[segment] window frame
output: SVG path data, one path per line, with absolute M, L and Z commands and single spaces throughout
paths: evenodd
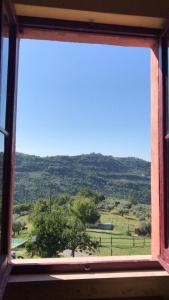
M 153 195 L 152 200 L 153 203 L 152 208 L 152 228 L 153 226 L 152 235 L 153 247 L 152 256 L 113 257 L 99 257 L 71 259 L 38 259 L 24 260 L 20 261 L 16 260 L 12 260 L 13 274 L 32 273 L 61 272 L 84 272 L 95 271 L 140 270 L 161 269 L 161 265 L 159 263 L 157 258 L 160 253 L 160 247 L 159 238 L 160 234 L 159 229 L 159 184 L 160 172 L 158 171 L 159 161 L 159 127 L 158 129 L 159 117 L 158 113 L 159 105 L 159 84 L 158 80 L 159 74 L 159 40 L 160 30 L 154 29 L 142 28 L 123 26 L 99 24 L 92 24 L 83 22 L 55 20 L 31 17 L 18 17 L 18 22 L 20 30 L 19 35 L 20 39 L 25 38 L 45 39 L 50 40 L 68 41 L 90 43 L 108 44 L 117 45 L 130 46 L 147 47 L 151 48 L 151 79 L 153 80 L 151 83 L 151 107 L 153 116 L 152 121 L 152 128 L 151 130 L 155 147 L 152 151 L 152 155 L 153 165 L 152 170 L 154 175 L 151 183 L 153 184 L 152 191 Z
M 10 154 L 11 150 L 14 152 L 15 147 L 14 146 L 15 110 L 14 108 L 16 104 L 16 85 L 15 85 L 17 76 L 16 72 L 13 71 L 18 69 L 15 67 L 17 63 L 16 59 L 16 55 L 18 51 L 17 42 L 17 26 L 14 20 L 14 14 L 13 7 L 10 1 L 6 0 L 0 0 L 0 67 L 0 74 L 2 74 L 2 64 L 3 60 L 2 51 L 3 27 L 3 23 L 4 15 L 6 16 L 7 24 L 9 28 L 9 41 L 7 61 L 7 77 L 5 82 L 6 86 L 6 93 L 5 98 L 6 110 L 4 111 L 4 115 L 5 123 L 3 127 L 0 127 L 0 134 L 4 136 L 4 158 L 2 167 L 3 171 L 2 192 L 2 208 L 1 215 L 2 219 L 1 223 L 2 227 L 1 231 L 0 250 L 0 299 L 2 299 L 4 290 L 11 272 L 12 266 L 10 262 L 10 248 L 9 243 L 10 229 L 11 225 L 10 222 L 12 214 L 12 193 L 11 184 L 13 181 L 14 172 L 11 168 L 11 166 L 13 159 Z M 3 83 L 1 78 L 1 88 Z
M 160 161 L 160 167 L 159 165 L 160 173 L 160 210 L 161 214 L 160 223 L 160 251 L 159 260 L 163 267 L 169 272 L 169 248 L 167 241 L 169 237 L 169 227 L 167 223 L 168 211 L 167 213 L 169 207 L 167 201 L 168 203 L 169 191 L 167 185 L 169 175 L 167 172 L 167 162 L 166 149 L 167 151 L 166 143 L 169 139 L 169 135 L 167 132 L 168 111 L 169 96 L 168 92 L 169 86 L 168 78 L 169 72 L 169 64 L 168 66 L 169 58 L 169 50 L 168 52 L 169 44 L 169 28 L 165 33 L 165 35 L 161 36 L 160 43 L 160 51 L 159 62 L 160 66 L 159 93 L 160 105 L 159 118 L 163 121 L 159 125 L 159 131 L 160 137 L 159 141 Z

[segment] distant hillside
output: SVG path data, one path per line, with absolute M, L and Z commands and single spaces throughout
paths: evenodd
M 92 153 L 92 154 L 73 156 L 40 157 L 36 156 L 17 153 L 16 158 L 15 196 L 15 201 L 27 201 L 34 200 L 39 198 L 53 196 L 62 193 L 76 194 L 80 189 L 86 187 L 102 192 L 107 196 L 117 197 L 122 199 L 127 198 L 131 193 L 139 202 L 146 203 L 150 203 L 150 163 L 141 159 L 131 157 L 121 158 Z

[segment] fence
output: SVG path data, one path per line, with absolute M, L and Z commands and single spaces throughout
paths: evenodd
M 115 237 L 109 236 L 111 237 L 92 237 L 92 240 L 98 242 L 98 247 L 100 251 L 102 249 L 100 248 L 105 248 L 109 254 L 109 255 L 113 255 L 114 249 L 117 248 L 125 251 L 128 249 L 132 249 L 133 252 L 137 252 L 137 249 L 135 248 L 142 248 L 144 252 L 144 248 L 150 248 L 151 243 L 150 239 L 143 237 L 145 238 L 132 237 L 126 238 L 128 237 L 121 238 L 123 237 Z

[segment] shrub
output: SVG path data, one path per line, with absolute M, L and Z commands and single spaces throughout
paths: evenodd
M 139 227 L 135 229 L 135 233 L 136 233 L 141 236 L 150 236 L 151 234 L 151 223 L 149 222 L 143 222 Z

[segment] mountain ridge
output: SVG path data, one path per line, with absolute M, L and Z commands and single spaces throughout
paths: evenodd
M 32 201 L 41 198 L 49 197 L 49 194 L 54 196 L 60 193 L 68 193 L 72 195 L 76 194 L 81 188 L 87 187 L 97 191 L 102 192 L 108 197 L 121 198 L 126 198 L 132 194 L 139 202 L 146 203 L 150 203 L 150 162 L 144 160 L 139 158 L 131 157 L 116 157 L 109 155 L 105 155 L 98 153 L 85 154 L 70 156 L 66 155 L 46 156 L 44 157 L 17 152 L 16 157 L 15 195 L 15 201 L 19 202 L 28 201 Z

